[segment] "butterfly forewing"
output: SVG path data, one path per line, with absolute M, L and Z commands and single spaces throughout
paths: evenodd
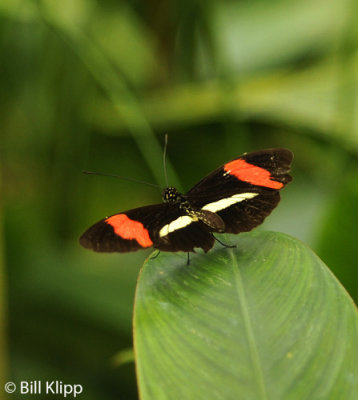
M 154 247 L 160 250 L 167 251 L 183 251 L 187 252 L 194 251 L 194 247 L 200 247 L 207 251 L 214 245 L 214 238 L 201 221 L 194 220 L 186 214 L 186 211 L 168 204 L 158 204 L 138 208 L 119 213 L 104 219 L 95 224 L 86 231 L 80 238 L 80 244 L 84 247 L 91 249 L 98 252 L 128 252 L 149 247 Z
M 277 205 L 280 199 L 279 190 L 292 180 L 289 174 L 293 153 L 286 149 L 270 149 L 246 154 L 225 164 L 204 178 L 190 190 L 185 196 L 193 207 L 207 209 L 218 214 L 225 223 L 225 233 L 236 233 L 248 231 L 261 224 Z
M 186 196 L 193 204 L 202 205 L 209 201 L 227 197 L 233 194 L 268 190 L 268 192 L 281 189 L 285 184 L 289 183 L 292 179 L 289 173 L 293 155 L 288 149 L 268 149 L 246 154 L 223 165 L 205 177 L 187 192 Z
M 158 220 L 162 214 L 166 215 L 166 204 L 158 204 L 134 209 L 113 215 L 98 222 L 89 228 L 80 238 L 80 245 L 98 252 L 126 252 L 135 251 L 142 248 L 151 247 L 154 243 L 147 226 L 155 226 Z

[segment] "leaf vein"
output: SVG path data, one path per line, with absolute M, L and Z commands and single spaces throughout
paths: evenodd
M 243 319 L 248 341 L 250 354 L 254 371 L 258 386 L 261 400 L 268 400 L 268 396 L 265 383 L 263 371 L 261 366 L 261 362 L 255 339 L 255 337 L 251 320 L 248 309 L 248 305 L 245 291 L 242 276 L 235 256 L 232 250 L 230 252 L 232 260 L 233 269 L 233 273 L 235 278 L 235 285 L 237 293 L 239 303 L 242 311 Z

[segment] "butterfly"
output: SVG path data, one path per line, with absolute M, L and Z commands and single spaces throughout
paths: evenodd
M 205 177 L 186 193 L 181 195 L 175 187 L 165 187 L 162 197 L 163 203 L 145 206 L 118 213 L 103 219 L 92 226 L 80 237 L 80 244 L 84 247 L 99 252 L 129 252 L 152 247 L 161 251 L 176 252 L 194 252 L 197 247 L 207 252 L 213 247 L 215 240 L 214 233 L 225 233 L 236 234 L 249 231 L 261 224 L 277 205 L 280 199 L 280 190 L 293 179 L 289 174 L 293 155 L 291 151 L 281 148 L 274 148 L 244 154 L 220 167 Z

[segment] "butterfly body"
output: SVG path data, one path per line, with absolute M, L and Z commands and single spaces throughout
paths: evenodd
M 279 190 L 293 179 L 288 175 L 293 155 L 288 149 L 269 149 L 246 154 L 223 165 L 204 178 L 185 194 L 180 194 L 174 186 L 164 189 L 162 197 L 164 203 L 141 207 L 123 212 L 104 219 L 89 228 L 80 238 L 81 245 L 98 252 L 128 252 L 150 247 L 163 251 L 178 251 L 193 252 L 195 248 L 201 248 L 206 252 L 213 247 L 215 240 L 213 233 L 237 233 L 249 231 L 263 222 L 265 218 L 278 204 L 280 197 Z

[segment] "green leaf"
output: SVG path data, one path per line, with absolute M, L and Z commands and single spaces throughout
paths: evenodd
M 135 326 L 135 349 L 139 389 L 142 400 L 180 399 L 273 400 L 355 399 L 358 392 L 358 356 L 358 315 L 351 298 L 319 258 L 303 243 L 284 234 L 256 231 L 225 240 L 236 240 L 237 248 L 229 249 L 217 246 L 209 254 L 198 254 L 191 257 L 190 265 L 186 266 L 186 254 L 160 254 L 157 258 L 148 260 L 142 270 L 137 287 L 134 322 Z

